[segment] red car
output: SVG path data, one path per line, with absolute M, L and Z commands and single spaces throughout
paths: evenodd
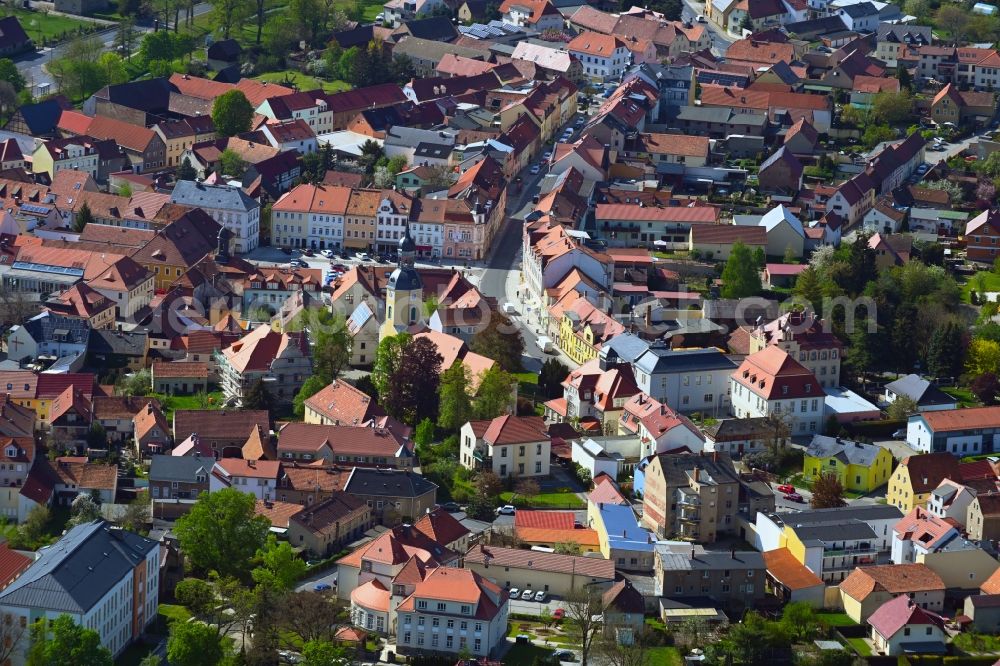
M 780 492 L 786 494 L 795 492 L 795 487 L 790 484 L 779 485 L 776 489 Z
M 799 503 L 803 503 L 804 499 L 799 493 L 795 492 L 791 492 L 784 495 L 784 499 L 794 502 Z
M 565 611 L 561 608 L 557 608 L 553 613 L 552 616 L 555 620 L 559 620 L 563 619 L 565 615 Z

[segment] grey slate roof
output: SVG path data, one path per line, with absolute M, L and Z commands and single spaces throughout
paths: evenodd
M 714 424 L 703 429 L 706 436 L 716 441 L 730 441 L 746 439 L 764 439 L 774 436 L 774 427 L 767 418 L 761 417 L 754 418 L 733 418 L 721 419 Z
M 622 362 L 631 364 L 635 362 L 639 357 L 649 349 L 649 344 L 641 338 L 631 333 L 623 333 L 613 337 L 602 345 L 600 352 L 600 358 L 612 363 Z
M 867 16 L 878 15 L 878 8 L 870 2 L 861 2 L 855 4 L 846 6 L 841 8 L 842 12 L 855 19 Z
M 91 332 L 88 321 L 84 319 L 74 318 L 69 318 L 46 311 L 36 316 L 24 323 L 24 328 L 36 342 L 49 342 L 56 341 L 58 331 L 58 338 L 64 343 L 86 345 Z
M 39 551 L 39 557 L 25 572 L 0 594 L 0 605 L 70 613 L 86 613 L 127 575 L 131 575 L 135 566 L 144 561 L 150 551 L 159 547 L 159 543 L 130 532 L 114 528 L 103 519 L 72 527 L 56 544 Z
M 813 541 L 830 542 L 828 541 L 874 539 L 876 535 L 872 527 L 868 524 L 863 522 L 853 520 L 848 522 L 834 521 L 801 526 L 796 528 L 796 533 L 804 544 Z
M 736 114 L 731 108 L 722 107 L 684 106 L 679 109 L 678 119 L 682 120 L 719 123 L 728 123 L 732 122 L 738 124 L 763 127 L 767 121 L 766 115 L 761 113 L 744 113 Z
M 721 483 L 735 483 L 740 480 L 730 457 L 726 454 L 700 455 L 667 453 L 658 456 L 663 471 L 665 482 L 668 487 L 680 486 L 685 487 L 689 486 L 688 473 L 697 468 L 699 472 L 700 483 L 704 485 L 712 481 L 714 485 Z
M 766 567 L 762 553 L 755 551 L 730 551 L 691 553 L 691 551 L 675 550 L 676 546 L 672 546 L 665 544 L 656 544 L 655 549 L 660 559 L 663 570 L 672 571 L 712 571 L 736 569 L 743 569 L 764 570 Z
M 186 456 L 152 455 L 149 477 L 151 481 L 173 481 L 191 483 L 196 482 L 196 476 L 202 474 L 209 475 L 215 463 L 215 458 L 206 456 Z
M 171 196 L 171 202 L 204 208 L 249 211 L 260 206 L 257 202 L 243 192 L 240 188 L 221 185 L 208 185 L 198 182 L 181 180 L 177 182 Z
M 874 461 L 880 449 L 876 444 L 865 444 L 848 440 L 820 435 L 815 435 L 805 454 L 818 458 L 836 458 L 845 464 L 852 464 L 864 466 L 870 466 Z
M 649 375 L 683 372 L 720 370 L 735 370 L 737 365 L 723 353 L 719 350 L 714 348 L 674 350 L 664 347 L 651 347 L 636 360 L 635 367 Z
M 408 470 L 399 470 L 355 467 L 344 487 L 344 491 L 356 495 L 369 495 L 391 497 L 417 497 L 429 492 L 436 490 L 437 486 L 420 475 Z
M 938 389 L 936 385 L 916 374 L 909 374 L 885 385 L 885 389 L 899 395 L 908 396 L 916 402 L 918 406 L 929 406 L 955 403 L 955 399 L 951 396 Z
M 776 514 L 772 517 L 782 521 L 787 525 L 796 527 L 820 524 L 844 524 L 854 521 L 864 522 L 873 520 L 900 519 L 904 516 L 899 508 L 889 505 L 858 505 L 825 509 L 816 509 L 797 512 L 791 512 Z

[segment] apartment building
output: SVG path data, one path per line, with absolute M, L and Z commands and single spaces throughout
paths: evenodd
M 0 593 L 0 614 L 25 630 L 24 637 L 15 647 L 11 662 L 22 665 L 31 646 L 31 627 L 38 621 L 48 622 L 66 614 L 77 624 L 98 633 L 101 644 L 116 657 L 141 636 L 157 616 L 160 567 L 160 543 L 118 528 L 103 520 L 99 519 L 72 527 L 53 545 L 39 551 L 35 562 L 18 578 Z
M 271 226 L 272 244 L 286 248 L 308 247 L 312 249 L 340 249 L 344 241 L 345 218 L 352 188 L 321 185 L 302 184 L 282 196 L 272 207 L 272 221 Z
M 178 181 L 171 195 L 171 202 L 202 209 L 221 225 L 230 231 L 232 235 L 233 250 L 238 253 L 249 253 L 258 246 L 260 230 L 260 204 L 245 194 L 241 188 L 222 185 L 208 185 L 204 183 L 191 181 Z

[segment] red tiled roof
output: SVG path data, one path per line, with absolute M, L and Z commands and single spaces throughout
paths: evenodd
M 563 511 L 541 511 L 524 510 L 516 512 L 514 524 L 516 528 L 568 529 L 574 529 L 575 525 L 575 517 L 573 512 Z

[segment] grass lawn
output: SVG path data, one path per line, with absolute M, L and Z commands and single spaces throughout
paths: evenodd
M 293 86 L 302 91 L 314 90 L 320 88 L 329 93 L 349 90 L 353 88 L 347 82 L 339 80 L 333 81 L 327 81 L 293 70 L 286 70 L 278 72 L 269 72 L 256 77 L 256 80 Z
M 162 394 L 153 394 L 149 397 L 154 397 L 159 400 L 164 414 L 168 422 L 172 422 L 174 412 L 178 410 L 215 409 L 220 408 L 224 401 L 223 393 L 217 391 L 206 394 L 204 403 L 198 395 L 182 396 L 169 396 Z
M 50 42 L 64 39 L 78 34 L 81 28 L 87 31 L 97 27 L 94 23 L 57 15 L 51 15 L 43 12 L 14 8 L 5 7 L 0 12 L 0 16 L 4 17 L 13 15 L 18 18 L 22 26 L 30 38 L 40 45 L 43 41 Z
M 850 646 L 861 656 L 871 656 L 872 654 L 871 647 L 864 638 L 859 637 L 857 638 L 848 638 L 847 640 Z
M 544 493 L 526 498 L 518 496 L 516 505 L 528 508 L 565 508 L 570 509 L 585 508 L 585 504 L 578 496 L 567 488 L 558 490 L 554 492 Z M 500 494 L 500 500 L 504 503 L 512 503 L 515 493 L 510 491 L 506 491 Z
M 960 407 L 980 406 L 979 401 L 973 393 L 969 389 L 951 386 L 953 387 L 942 387 L 942 391 L 956 399 Z
M 967 303 L 970 302 L 970 291 L 976 291 L 978 292 L 983 291 L 991 292 L 1000 291 L 1000 275 L 996 274 L 991 271 L 980 271 L 970 278 L 962 287 L 962 300 Z
M 962 633 L 955 636 L 952 643 L 958 648 L 967 653 L 1000 652 L 1000 637 L 991 635 L 975 633 Z
M 842 612 L 824 611 L 818 611 L 816 615 L 818 620 L 831 627 L 851 626 L 855 626 L 857 623 L 852 620 L 849 616 Z
M 504 663 L 513 664 L 521 664 L 525 665 L 532 664 L 536 657 L 546 659 L 550 657 L 554 652 L 554 650 L 535 645 L 530 644 L 515 644 L 507 653 L 503 659 Z
M 646 663 L 650 666 L 681 666 L 683 663 L 683 659 L 678 649 L 674 647 L 655 647 L 647 650 L 647 656 Z
M 185 622 L 191 619 L 192 615 L 188 609 L 182 605 L 174 604 L 160 604 L 158 610 L 159 614 L 165 617 L 168 623 L 175 621 Z

